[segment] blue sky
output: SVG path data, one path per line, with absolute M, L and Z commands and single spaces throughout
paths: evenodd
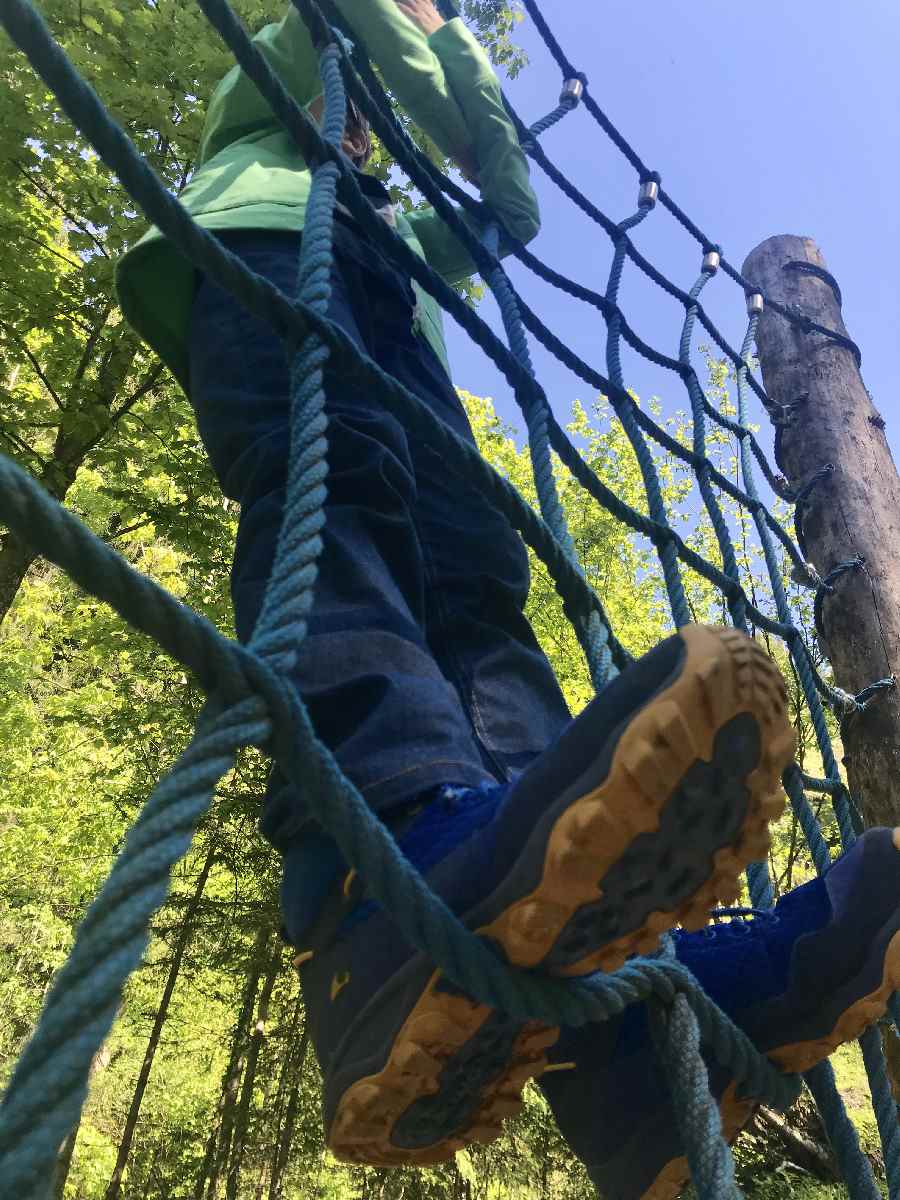
M 851 6 L 831 0 L 739 5 L 733 0 L 652 0 L 641 5 L 613 0 L 557 0 L 543 3 L 544 14 L 573 63 L 588 75 L 592 95 L 680 205 L 722 248 L 736 267 L 755 244 L 776 232 L 813 236 L 843 289 L 845 322 L 863 351 L 863 376 L 886 422 L 895 458 L 900 460 L 900 409 L 894 365 L 900 297 L 900 228 L 897 156 L 900 78 L 897 67 L 900 9 L 870 0 Z M 619 221 L 634 209 L 638 185 L 633 171 L 582 107 L 542 138 L 548 155 L 610 216 Z M 544 261 L 602 291 L 610 263 L 610 242 L 534 167 L 544 226 L 532 248 Z M 548 287 L 515 262 L 509 272 L 532 307 L 588 361 L 605 371 L 605 329 L 599 313 Z M 646 340 L 676 357 L 682 310 L 632 267 L 627 269 L 621 302 L 630 322 Z M 686 291 L 699 273 L 700 249 L 659 205 L 634 235 L 635 244 Z M 532 61 L 507 90 L 524 120 L 531 122 L 556 105 L 559 72 L 527 16 L 517 35 Z M 493 397 L 504 417 L 517 415 L 504 379 L 448 320 L 449 347 L 456 384 Z M 708 284 L 703 301 L 732 344 L 739 346 L 746 320 L 741 290 L 722 276 Z M 687 404 L 682 383 L 626 353 L 626 382 L 642 396 L 658 394 L 668 412 Z M 574 397 L 591 400 L 590 389 L 536 346 L 535 365 L 559 417 L 564 418 Z M 499 328 L 492 300 L 485 300 L 481 313 Z

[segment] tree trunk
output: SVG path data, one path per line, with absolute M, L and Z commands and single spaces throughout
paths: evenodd
M 277 1156 L 285 1105 L 290 1084 L 292 1080 L 292 1068 L 296 1053 L 296 1037 L 303 1009 L 301 992 L 299 988 L 295 1002 L 287 1035 L 272 1113 L 273 1141 L 273 1154 Z
M 220 1176 L 229 1155 L 238 1092 L 243 1064 L 248 1042 L 246 1034 L 255 1004 L 263 959 L 271 933 L 267 927 L 261 926 L 257 932 L 249 960 L 249 966 L 242 996 L 240 1011 L 234 1029 L 229 1060 L 224 1073 L 216 1123 L 208 1139 L 205 1157 L 195 1184 L 194 1200 L 203 1200 L 204 1192 L 209 1200 L 216 1196 Z
M 254 1200 L 263 1200 L 264 1193 L 266 1189 L 266 1184 L 267 1168 L 264 1161 L 260 1169 L 256 1188 L 254 1196 Z
M 299 1103 L 304 1065 L 309 1041 L 309 1026 L 307 1021 L 304 1026 L 304 1031 L 296 1052 L 292 1057 L 293 1079 L 287 1103 L 283 1125 L 276 1146 L 271 1177 L 268 1200 L 282 1200 L 284 1176 L 290 1155 L 290 1151 Z
M 204 1157 L 195 1181 L 193 1200 L 203 1200 L 204 1193 L 216 1153 L 225 1099 L 225 1094 L 223 1090 L 217 1108 L 214 1123 L 206 1142 L 204 1152 Z
M 791 1161 L 801 1168 L 810 1172 L 823 1181 L 832 1182 L 840 1180 L 840 1173 L 829 1147 L 822 1147 L 803 1133 L 792 1126 L 782 1117 L 762 1105 L 757 1111 L 755 1119 L 762 1132 L 767 1132 L 775 1135 L 785 1148 Z
M 80 1117 L 79 1122 L 69 1133 L 59 1150 L 53 1184 L 53 1200 L 63 1200 L 68 1176 L 80 1127 Z M 89 1081 L 93 1079 L 98 1070 L 107 1068 L 112 1060 L 112 1056 L 105 1043 L 94 1056 L 89 1069 Z
M 38 556 L 27 543 L 8 530 L 0 540 L 0 625 L 7 614 L 30 567 Z M 42 487 L 60 502 L 65 498 L 83 462 L 86 451 L 79 454 L 61 427 L 56 437 L 52 457 L 46 462 L 37 478 Z
M 74 1127 L 63 1142 L 58 1155 L 53 1186 L 53 1200 L 64 1200 L 65 1186 L 70 1169 L 81 1121 Z
M 855 696 L 874 681 L 900 674 L 900 484 L 884 432 L 884 423 L 862 381 L 852 350 L 815 331 L 808 333 L 767 307 L 760 318 L 757 343 L 763 378 L 771 399 L 783 407 L 786 422 L 778 427 L 775 457 L 793 489 L 800 489 L 828 464 L 834 469 L 816 480 L 801 507 L 802 536 L 807 556 L 822 578 L 843 562 L 857 565 L 833 580 L 833 591 L 824 596 L 821 638 L 839 686 Z M 842 733 L 848 782 L 867 825 L 900 825 L 900 691 L 881 691 L 866 710 L 844 722 Z M 744 275 L 766 295 L 846 338 L 837 289 L 815 244 L 808 237 L 772 237 L 752 251 L 744 265 Z
M 120 1200 L 122 1179 L 129 1155 L 144 1095 L 173 993 L 177 982 L 185 950 L 193 927 L 193 923 L 215 858 L 216 848 L 213 844 L 208 852 L 196 884 L 192 898 L 186 910 L 174 951 L 172 961 L 151 1031 L 119 1146 L 115 1167 L 103 1200 Z
M 256 1188 L 254 1195 L 256 1200 L 263 1200 L 269 1166 L 266 1153 L 260 1152 L 260 1167 L 258 1172 Z M 260 1105 L 261 1112 L 266 1114 L 268 1118 L 271 1111 L 270 1106 L 270 1099 L 272 1092 L 273 1074 L 271 1070 L 265 1073 L 263 1090 Z M 271 1118 L 267 1120 L 267 1127 L 271 1124 L 275 1129 L 277 1138 L 277 1123 L 281 1115 L 273 1113 Z M 279 1073 L 279 1092 L 281 1085 L 281 1073 Z
M 32 550 L 9 531 L 0 541 L 0 625 L 12 605 L 19 588 L 29 568 L 37 556 Z
M 247 1053 L 240 1098 L 235 1119 L 234 1134 L 226 1178 L 226 1200 L 237 1200 L 239 1180 L 251 1115 L 251 1106 L 259 1058 L 265 1035 L 265 1028 L 272 991 L 281 966 L 279 958 L 274 957 L 265 976 L 259 1002 L 257 1018 L 251 1037 Z

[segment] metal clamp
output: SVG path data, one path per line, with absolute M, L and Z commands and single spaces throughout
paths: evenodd
M 758 292 L 753 292 L 746 295 L 747 313 L 751 316 L 755 314 L 761 314 L 764 309 L 764 298 L 762 294 Z
M 719 251 L 715 250 L 709 250 L 704 254 L 701 269 L 703 273 L 709 274 L 713 274 L 719 269 L 721 258 Z
M 579 103 L 583 95 L 584 87 L 582 80 L 578 78 L 565 79 L 559 98 L 559 103 L 571 103 L 573 107 Z
M 640 186 L 638 202 L 639 207 L 651 207 L 655 205 L 658 199 L 659 185 L 656 180 L 646 180 Z

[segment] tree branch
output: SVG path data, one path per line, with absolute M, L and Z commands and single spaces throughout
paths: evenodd
M 52 314 L 53 320 L 62 322 L 66 320 L 70 322 L 73 328 L 80 327 L 82 332 L 87 333 L 90 327 L 83 321 L 75 308 L 68 309 L 58 306 Z M 0 279 L 0 288 L 25 306 L 29 312 L 33 312 L 34 306 L 33 301 L 13 289 L 8 282 Z
M 112 305 L 107 303 L 101 313 L 98 321 L 90 331 L 86 339 L 82 354 L 73 377 L 73 383 L 80 382 L 84 375 L 94 350 L 112 311 Z
M 56 198 L 53 193 L 39 182 L 37 176 L 31 174 L 18 162 L 13 159 L 13 165 L 26 181 L 47 200 L 60 210 L 69 222 L 90 239 L 102 256 L 108 259 L 109 256 L 104 245 L 88 227 L 65 207 L 61 201 Z
M 0 426 L 0 437 L 2 437 L 23 454 L 33 459 L 39 464 L 42 469 L 46 466 L 46 461 L 34 450 L 25 442 L 15 434 Z
M 17 344 L 27 357 L 37 375 L 60 411 L 65 412 L 66 408 L 35 357 L 28 347 L 26 343 L 14 329 L 0 319 L 0 325 Z
M 792 1160 L 821 1179 L 829 1181 L 839 1180 L 840 1176 L 832 1155 L 807 1136 L 787 1123 L 781 1116 L 764 1106 L 760 1106 L 756 1115 L 756 1120 L 779 1138 L 787 1149 Z
M 84 264 L 76 256 L 70 257 L 54 247 L 43 239 L 16 229 L 10 225 L 0 226 L 4 232 L 12 234 L 16 237 L 29 241 L 41 247 L 60 259 L 70 267 L 80 267 Z
M 150 391 L 158 380 L 164 369 L 162 362 L 157 362 L 147 373 L 143 380 L 135 390 L 111 415 L 110 428 L 130 411 L 138 401 Z

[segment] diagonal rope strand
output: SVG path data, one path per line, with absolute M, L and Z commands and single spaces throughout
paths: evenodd
M 450 471 L 491 499 L 545 563 L 585 649 L 596 686 L 629 662 L 581 568 L 554 485 L 552 451 L 596 501 L 657 549 L 676 625 L 690 619 L 680 568 L 685 565 L 719 589 L 737 626 L 752 624 L 783 639 L 791 653 L 814 725 L 826 775 L 820 790 L 831 795 L 845 847 L 855 839 L 852 800 L 842 786 L 821 702 L 860 710 L 882 680 L 855 699 L 837 692 L 817 672 L 790 611 L 772 538 L 809 574 L 804 557 L 757 495 L 751 458 L 777 483 L 747 423 L 746 391 L 772 406 L 747 367 L 754 319 L 739 353 L 729 346 L 698 301 L 713 271 L 706 266 L 689 293 L 665 278 L 634 246 L 630 234 L 652 207 L 643 201 L 635 215 L 617 225 L 577 191 L 547 157 L 536 139 L 576 106 L 565 100 L 528 130 L 513 113 L 531 157 L 614 241 L 613 265 L 605 297 L 566 280 L 514 245 L 526 266 L 600 311 L 607 323 L 607 379 L 576 357 L 527 307 L 498 261 L 501 232 L 496 216 L 435 169 L 399 126 L 364 55 L 353 61 L 313 0 L 292 0 L 316 36 L 326 105 L 321 132 L 283 88 L 225 0 L 198 0 L 201 7 L 314 169 L 294 300 L 249 270 L 195 222 L 161 184 L 59 47 L 28 0 L 5 0 L 0 19 L 69 115 L 138 204 L 185 257 L 281 333 L 291 354 L 291 441 L 286 508 L 273 571 L 250 645 L 240 647 L 133 569 L 6 459 L 0 458 L 0 519 L 195 673 L 209 696 L 191 744 L 147 802 L 109 878 L 92 905 L 0 1106 L 0 1169 L 4 1185 L 24 1200 L 42 1200 L 59 1145 L 78 1117 L 91 1058 L 108 1032 L 127 978 L 145 952 L 151 915 L 164 902 L 173 866 L 188 850 L 194 830 L 239 749 L 253 744 L 270 752 L 287 780 L 394 919 L 401 934 L 468 994 L 519 1019 L 576 1025 L 610 1018 L 637 1001 L 650 999 L 695 1181 L 702 1200 L 739 1196 L 700 1054 L 702 1040 L 749 1094 L 783 1108 L 797 1094 L 798 1080 L 780 1075 L 673 960 L 635 960 L 613 975 L 582 981 L 559 980 L 507 967 L 434 896 L 314 734 L 305 706 L 284 679 L 303 640 L 314 591 L 327 481 L 323 370 L 330 353 L 352 362 L 358 379 L 438 452 Z M 339 196 L 374 242 L 448 311 L 503 372 L 527 421 L 540 516 L 478 454 L 365 355 L 327 318 L 334 204 Z M 370 114 L 376 132 L 457 236 L 498 298 L 509 347 L 370 209 L 340 151 L 348 92 Z M 592 469 L 556 421 L 534 372 L 525 329 L 607 395 L 635 450 L 648 498 L 649 517 L 627 504 Z M 689 451 L 643 412 L 626 390 L 620 355 L 622 342 L 682 378 L 691 402 L 694 441 Z M 692 468 L 720 552 L 721 568 L 707 561 L 671 528 L 647 436 Z M 639 339 L 617 304 L 622 271 L 629 262 L 685 306 L 678 359 L 662 354 Z M 777 619 L 757 607 L 746 594 L 716 487 L 753 513 L 771 580 Z M 731 423 L 708 402 L 691 363 L 692 333 L 699 322 L 737 369 L 739 420 Z M 809 1074 L 856 1198 L 875 1194 L 826 1069 Z M 900 1149 L 892 1129 L 878 1032 L 862 1042 L 885 1146 L 892 1196 L 897 1195 Z M 588 110 L 636 166 L 641 180 L 701 243 L 707 258 L 718 251 L 673 203 L 590 98 L 586 79 L 563 60 L 564 78 L 578 83 Z M 707 417 L 739 438 L 744 489 L 716 470 L 706 454 Z M 795 766 L 786 773 L 785 784 L 819 871 L 828 865 L 828 851 Z M 760 864 L 749 880 L 755 903 L 772 899 L 767 873 Z M 787 317 L 856 351 L 850 340 L 791 314 Z M 464 208 L 475 227 L 463 222 L 448 197 Z M 722 258 L 723 274 L 744 284 Z

